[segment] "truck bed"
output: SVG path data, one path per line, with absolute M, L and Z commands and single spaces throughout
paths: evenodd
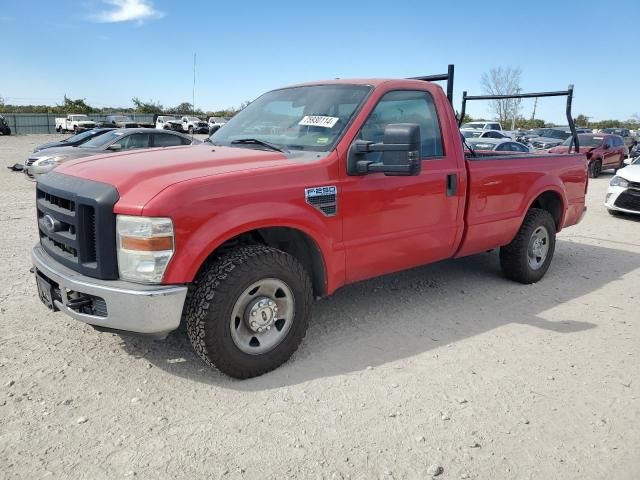
M 468 186 L 465 213 L 466 224 L 464 237 L 456 257 L 464 256 L 485 251 L 510 243 L 517 233 L 526 212 L 542 193 L 550 190 L 560 197 L 563 207 L 557 218 L 557 230 L 577 223 L 583 213 L 587 179 L 587 160 L 583 154 L 497 154 L 493 152 L 476 152 L 477 156 L 466 155 L 465 160 L 468 176 Z

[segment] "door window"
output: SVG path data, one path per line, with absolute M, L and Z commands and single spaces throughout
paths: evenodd
M 129 135 L 114 143 L 121 145 L 123 150 L 139 149 L 148 148 L 149 144 L 150 134 L 146 133 L 138 133 Z
M 154 134 L 154 147 L 164 147 L 184 145 L 183 138 L 177 135 L 165 134 Z
M 422 144 L 422 158 L 431 158 L 443 156 L 442 138 L 436 110 L 432 97 L 428 92 L 420 91 L 392 91 L 383 96 L 364 124 L 359 134 L 360 139 L 382 144 L 385 127 L 390 124 L 403 123 L 419 124 Z M 381 157 L 381 152 L 375 152 L 367 155 L 373 156 L 372 160 L 376 161 L 376 157 Z

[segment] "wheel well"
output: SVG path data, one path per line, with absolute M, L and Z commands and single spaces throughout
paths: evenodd
M 226 241 L 215 250 L 208 258 L 216 257 L 223 254 L 230 249 L 239 246 L 261 244 L 276 248 L 291 255 L 300 261 L 311 277 L 314 296 L 319 297 L 326 295 L 326 270 L 321 251 L 314 240 L 305 233 L 299 230 L 287 227 L 269 227 L 252 230 L 241 234 Z
M 555 222 L 557 230 L 561 227 L 560 223 L 562 218 L 563 206 L 563 202 L 561 196 L 557 193 L 553 191 L 546 191 L 538 196 L 531 205 L 531 208 L 539 208 L 548 211 L 552 216 Z

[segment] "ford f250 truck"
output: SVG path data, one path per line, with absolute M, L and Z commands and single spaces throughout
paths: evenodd
M 287 361 L 301 343 L 310 319 L 313 299 L 329 295 L 345 284 L 445 259 L 457 258 L 499 248 L 501 267 L 508 278 L 524 283 L 538 282 L 548 270 L 556 245 L 556 232 L 579 222 L 584 214 L 588 164 L 583 154 L 544 155 L 464 152 L 454 111 L 440 86 L 428 81 L 367 79 L 317 82 L 270 91 L 250 104 L 203 144 L 97 156 L 70 162 L 37 180 L 37 212 L 40 241 L 31 251 L 39 297 L 49 307 L 102 330 L 164 335 L 183 324 L 196 353 L 208 364 L 235 378 L 248 378 L 266 373 Z

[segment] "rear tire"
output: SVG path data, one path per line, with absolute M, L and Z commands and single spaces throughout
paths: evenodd
M 236 248 L 210 262 L 204 266 L 190 290 L 184 309 L 183 320 L 186 324 L 188 336 L 195 351 L 205 363 L 232 377 L 242 379 L 258 376 L 277 368 L 289 359 L 299 346 L 307 330 L 313 296 L 310 277 L 300 262 L 292 256 L 277 249 L 261 245 Z M 263 300 L 270 305 L 278 307 L 271 311 L 269 306 L 261 307 Z
M 194 130 L 193 126 L 189 126 L 188 129 L 188 134 L 193 135 L 194 131 Z
M 594 160 L 589 166 L 589 177 L 594 179 L 599 177 L 602 171 L 602 161 L 600 160 Z
M 556 226 L 553 218 L 550 213 L 545 210 L 535 208 L 531 208 L 527 213 L 518 233 L 511 243 L 500 248 L 500 263 L 506 278 L 525 284 L 535 283 L 543 277 L 549 268 L 555 249 Z

